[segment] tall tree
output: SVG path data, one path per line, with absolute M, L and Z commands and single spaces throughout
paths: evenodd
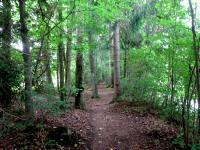
M 44 29 L 41 36 L 42 36 L 41 41 L 41 46 L 43 58 L 44 71 L 42 72 L 45 72 L 46 83 L 49 85 L 53 86 L 53 83 L 51 69 L 51 57 L 50 46 L 51 28 L 50 23 L 54 13 L 54 9 L 51 8 L 53 7 L 46 2 L 41 0 L 38 0 L 39 8 L 42 20 L 45 24 Z
M 114 27 L 114 88 L 115 90 L 114 95 L 114 99 L 118 99 L 121 93 L 120 84 L 120 26 L 119 21 L 116 21 Z
M 91 19 L 93 20 L 89 26 L 88 37 L 89 44 L 90 50 L 89 54 L 90 66 L 91 75 L 92 91 L 92 98 L 97 98 L 99 97 L 98 93 L 97 72 L 97 62 L 96 51 L 95 36 L 95 32 L 94 28 L 96 24 L 95 19 L 95 15 L 94 11 L 91 11 L 90 16 L 91 14 Z M 95 4 L 94 5 L 94 0 L 89 0 L 90 5 L 92 8 Z
M 71 87 L 71 61 L 72 45 L 72 31 L 71 28 L 68 32 L 67 39 L 67 45 L 65 59 L 66 57 L 65 62 L 65 86 L 67 90 L 68 88 L 68 91 Z
M 30 49 L 28 33 L 28 30 L 26 22 L 26 16 L 27 18 L 26 9 L 26 0 L 19 0 L 19 8 L 20 14 L 21 32 L 21 37 L 23 46 L 23 50 L 24 68 L 24 72 L 25 90 L 25 104 L 26 112 L 31 115 L 33 114 L 33 109 L 32 92 L 32 59 Z
M 63 35 L 63 30 L 61 30 L 62 28 L 61 26 L 61 29 L 59 31 L 59 36 L 58 51 L 58 57 L 59 67 L 59 71 L 60 87 L 59 86 L 60 93 L 60 100 L 64 100 L 65 96 L 64 91 L 64 50 Z M 61 3 L 59 8 L 58 11 L 58 19 L 61 23 L 63 20 L 62 8 L 61 5 L 62 6 Z
M 53 86 L 53 82 L 51 70 L 51 57 L 50 50 L 49 39 L 48 37 L 46 43 L 47 41 L 47 43 L 44 49 L 43 53 L 45 57 L 44 65 L 46 74 L 46 78 L 47 84 Z
M 191 18 L 192 20 L 191 19 L 192 29 L 191 27 L 193 35 L 194 50 L 195 60 L 196 76 L 196 87 L 197 93 L 198 109 L 198 132 L 200 136 L 200 79 L 199 74 L 200 76 L 199 69 L 199 47 L 197 43 L 199 42 L 197 38 L 196 28 L 195 23 L 196 25 L 195 17 L 194 8 L 193 10 L 192 1 L 190 0 L 188 0 L 190 9 Z
M 10 0 L 4 0 L 2 1 L 3 5 L 3 20 L 2 26 L 3 24 L 2 42 L 2 47 L 0 50 L 0 73 L 1 71 L 0 80 L 0 102 L 3 107 L 7 107 L 11 103 L 12 93 L 11 85 L 10 80 L 10 72 L 9 72 L 11 68 L 11 51 L 10 53 L 11 47 L 11 4 Z
M 76 81 L 75 86 L 77 90 L 77 92 L 75 98 L 75 108 L 79 109 L 83 109 L 84 108 L 83 95 L 84 88 L 83 87 L 83 54 L 81 49 L 82 47 L 83 36 L 79 28 L 78 31 L 78 38 L 77 43 L 79 46 L 76 57 L 76 72 L 75 77 Z
M 68 92 L 69 92 L 69 91 L 71 88 L 71 62 L 72 52 L 72 48 L 73 44 L 72 46 L 73 34 L 73 28 L 70 28 L 70 25 L 74 23 L 74 20 L 75 14 L 73 9 L 75 8 L 75 3 L 70 0 L 69 2 L 69 6 L 71 10 L 71 14 L 68 24 L 67 42 L 65 57 L 65 86 Z
M 99 97 L 98 93 L 97 78 L 97 60 L 95 47 L 94 40 L 94 36 L 92 32 L 90 31 L 88 34 L 89 43 L 90 47 L 89 60 L 90 58 L 90 69 L 91 73 L 92 87 L 92 98 L 97 98 Z
M 109 28 L 110 32 L 110 38 L 109 36 L 110 40 L 110 73 L 111 71 L 110 77 L 111 75 L 110 84 L 113 89 L 114 87 L 114 52 L 113 54 L 114 50 L 114 40 L 112 39 L 114 39 L 113 35 L 114 37 L 113 32 L 113 28 L 111 23 L 109 26 L 110 30 Z

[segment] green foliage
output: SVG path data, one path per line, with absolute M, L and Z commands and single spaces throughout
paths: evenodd
M 40 112 L 44 115 L 46 114 L 51 115 L 58 116 L 64 112 L 64 111 L 66 112 L 69 108 L 69 104 L 67 102 L 63 101 L 60 100 L 59 97 L 57 97 L 53 95 L 44 95 L 40 96 L 36 96 L 34 97 L 35 101 L 34 104 L 35 102 L 35 109 L 39 112 Z
M 179 135 L 173 140 L 173 144 L 178 146 L 180 148 L 184 148 L 185 146 L 183 135 Z
M 192 150 L 200 150 L 200 144 L 196 144 L 192 146 Z
M 18 94 L 21 93 L 21 82 L 23 81 L 21 69 L 22 69 L 20 65 L 19 66 L 15 60 L 11 60 L 8 64 L 7 61 L 4 60 L 8 58 L 1 58 L 0 61 L 0 73 L 1 71 L 0 78 L 0 84 L 2 91 L 5 85 L 8 86 L 12 87 L 12 93 L 11 97 L 13 97 Z M 0 93 L 1 95 L 1 90 Z M 6 90 L 5 88 L 4 90 Z
M 185 123 L 184 132 L 182 133 L 188 133 L 188 138 L 185 134 L 182 134 L 173 142 L 183 148 L 187 146 L 191 147 L 199 142 L 198 137 L 195 133 L 197 129 L 196 120 L 198 120 L 197 113 L 197 108 L 193 105 L 197 99 L 195 95 L 197 90 L 194 90 L 195 80 L 195 75 L 191 76 L 192 69 L 194 68 L 193 36 L 189 26 L 185 21 L 190 19 L 190 14 L 186 11 L 187 7 L 183 5 L 181 1 L 173 1 L 167 0 L 165 1 L 157 1 L 149 10 L 148 5 L 149 4 L 143 5 L 136 4 L 139 11 L 132 13 L 130 21 L 123 30 L 122 37 L 122 47 L 128 51 L 127 60 L 127 77 L 122 80 L 122 87 L 123 93 L 122 97 L 126 97 L 133 102 L 139 102 L 148 105 L 150 104 L 152 107 L 157 109 L 162 117 L 182 127 Z M 199 26 L 196 26 L 197 36 L 199 39 Z M 141 38 L 135 35 L 143 36 Z M 197 17 L 197 23 L 199 20 Z M 184 142 L 188 141 L 188 143 Z
M 44 91 L 41 93 L 40 94 L 36 93 L 34 95 L 34 102 L 35 108 L 38 113 L 42 113 L 43 115 L 47 114 L 49 115 L 58 116 L 64 112 L 68 111 L 70 106 L 69 102 L 67 101 L 61 101 L 58 95 L 58 94 L 52 86 L 53 85 L 47 85 Z
M 156 81 L 155 74 L 156 76 L 154 68 L 158 66 L 156 65 L 152 59 L 152 55 L 151 52 L 145 52 L 145 49 L 141 49 L 139 50 L 133 49 L 129 55 L 129 57 L 130 61 L 128 61 L 128 66 L 131 66 L 132 70 L 131 68 L 129 71 L 130 78 L 124 79 L 122 83 L 123 91 L 124 94 L 132 97 L 133 100 L 140 101 L 144 101 L 146 100 L 153 101 L 155 98 L 156 91 L 158 91 L 158 84 Z M 130 62 L 133 60 L 131 59 L 134 58 L 134 62 Z

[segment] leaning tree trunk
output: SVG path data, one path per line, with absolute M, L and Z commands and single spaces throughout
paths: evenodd
M 33 109 L 32 92 L 32 61 L 30 49 L 28 34 L 28 31 L 26 21 L 26 12 L 25 8 L 26 8 L 25 0 L 19 0 L 19 7 L 20 15 L 21 31 L 21 35 L 23 47 L 23 51 L 24 67 L 24 72 L 25 90 L 25 104 L 26 112 L 30 114 L 28 115 L 33 115 Z
M 196 75 L 196 88 L 197 92 L 198 108 L 198 133 L 200 136 L 200 83 L 199 74 L 200 76 L 199 69 L 199 47 L 197 45 L 198 39 L 197 41 L 197 36 L 195 26 L 195 16 L 191 0 L 188 0 L 190 8 L 190 10 L 192 21 L 192 31 L 193 35 L 194 49 L 195 59 Z
M 120 84 L 120 32 L 119 34 L 120 29 L 119 22 L 117 21 L 114 26 L 114 88 L 115 90 L 114 94 L 114 98 L 116 101 L 119 97 L 121 93 Z
M 99 96 L 98 92 L 97 79 L 97 65 L 96 50 L 93 48 L 96 47 L 92 45 L 94 45 L 94 41 L 93 37 L 94 39 L 92 32 L 89 32 L 88 35 L 89 42 L 90 48 L 89 58 L 90 62 L 91 77 L 92 83 L 92 90 L 93 88 L 92 94 L 92 98 L 98 98 Z
M 3 22 L 2 27 L 3 25 L 2 40 L 2 48 L 0 51 L 0 64 L 2 64 L 2 66 L 0 72 L 1 72 L 0 79 L 0 102 L 3 107 L 7 107 L 10 105 L 12 96 L 12 92 L 10 83 L 9 74 L 9 69 L 11 65 L 11 56 L 10 52 L 11 46 L 11 5 L 10 0 L 4 0 L 2 1 L 3 5 Z
M 60 40 L 58 46 L 58 58 L 59 62 L 58 60 L 59 64 L 59 75 L 60 85 L 59 89 L 60 93 L 60 100 L 64 101 L 63 100 L 65 99 L 64 86 L 64 63 L 63 65 L 64 61 L 64 50 L 63 37 L 63 33 L 61 32 L 64 32 L 60 30 L 60 34 L 59 36 Z M 62 16 L 62 9 L 59 9 L 59 14 L 58 18 L 59 16 L 59 21 L 61 21 L 61 23 L 63 19 Z
M 77 91 L 75 98 L 75 108 L 79 109 L 83 109 L 84 108 L 83 95 L 84 88 L 83 87 L 83 55 L 80 49 L 78 49 L 76 59 L 76 75 L 75 73 L 76 82 L 75 84 Z M 80 30 L 79 28 L 78 34 L 79 38 L 78 36 L 78 43 L 77 43 L 79 46 L 80 48 L 82 44 L 82 38 L 83 38 L 80 32 Z

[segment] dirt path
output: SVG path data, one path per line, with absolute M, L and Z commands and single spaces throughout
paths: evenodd
M 105 90 L 105 89 L 104 85 L 100 85 L 102 86 L 99 86 L 99 94 L 101 98 L 89 104 L 88 110 L 89 110 L 91 118 L 91 125 L 92 123 L 94 137 L 92 143 L 91 142 L 92 149 L 97 150 L 101 150 L 109 148 L 112 148 L 114 143 L 113 142 L 115 137 L 113 136 L 116 136 L 120 126 L 120 115 L 116 114 L 111 114 L 109 111 L 109 107 L 110 107 L 109 103 L 112 101 L 113 91 L 110 89 Z M 121 133 L 119 134 L 123 134 L 125 133 Z
M 166 149 L 172 149 L 168 137 L 168 132 L 171 132 L 171 130 L 164 122 L 157 119 L 151 116 L 145 116 L 139 113 L 130 113 L 132 114 L 126 112 L 120 107 L 116 104 L 109 104 L 112 100 L 113 94 L 113 90 L 105 87 L 102 83 L 99 87 L 99 94 L 101 98 L 97 100 L 92 100 L 89 98 L 91 95 L 91 91 L 86 93 L 86 97 L 89 99 L 86 104 L 87 106 L 87 110 L 89 111 L 90 121 L 92 128 L 92 134 L 90 139 L 92 139 L 90 144 L 92 150 L 141 150 L 145 149 L 149 150 Z M 164 141 L 162 138 L 163 135 Z M 172 131 L 173 133 L 173 128 Z

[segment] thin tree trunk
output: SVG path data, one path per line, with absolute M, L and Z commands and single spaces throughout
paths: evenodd
M 32 92 L 32 61 L 30 49 L 28 34 L 28 31 L 26 21 L 26 12 L 25 8 L 26 8 L 25 0 L 19 0 L 19 7 L 20 15 L 21 31 L 21 35 L 23 46 L 23 50 L 24 68 L 24 72 L 25 90 L 25 105 L 26 111 L 29 115 L 33 115 L 33 109 Z
M 59 75 L 60 77 L 59 72 L 59 52 L 57 52 L 57 67 L 56 71 L 57 79 L 57 88 L 58 92 L 60 89 L 60 80 Z
M 49 51 L 49 42 L 47 42 L 47 47 L 45 49 L 45 53 L 46 59 L 45 63 L 46 71 L 46 77 L 48 85 L 54 86 L 53 85 L 53 80 L 51 74 L 51 57 Z
M 114 98 L 116 101 L 119 97 L 121 93 L 120 84 L 120 31 L 119 33 L 120 29 L 119 22 L 117 21 L 114 26 L 114 86 L 115 90 L 114 94 Z
M 110 83 L 111 81 L 110 85 L 111 83 L 111 88 L 114 88 L 114 40 L 112 39 L 114 39 L 113 35 L 114 37 L 113 32 L 112 25 L 110 25 L 110 70 L 111 72 L 110 77 L 111 75 Z
M 49 85 L 53 86 L 53 82 L 51 70 L 51 64 L 50 66 L 51 63 L 49 50 L 47 50 L 46 57 L 47 55 L 46 60 L 47 58 L 46 63 L 46 68 L 47 66 L 46 72 L 46 76 L 48 85 Z
M 188 112 L 189 114 L 188 110 L 189 112 L 188 107 L 188 101 L 191 101 L 193 93 L 194 90 L 193 89 L 190 97 L 190 92 L 192 81 L 194 74 L 194 70 L 195 68 L 192 69 L 190 65 L 189 66 L 189 81 L 185 88 L 185 97 L 183 101 L 182 108 L 182 122 L 184 137 L 184 141 L 186 145 L 186 148 L 188 148 L 189 141 L 189 137 L 188 128 L 189 128 L 188 123 L 189 120 L 187 120 L 188 116 L 187 118 L 188 114 L 189 116 Z M 186 104 L 187 106 L 187 112 L 186 109 Z
M 0 51 L 0 57 L 1 55 L 0 62 L 4 68 L 10 68 L 11 64 L 11 56 L 10 52 L 11 46 L 11 5 L 10 0 L 4 0 L 2 1 L 3 5 L 3 25 L 2 42 L 2 48 Z M 0 77 L 0 83 L 1 81 L 0 88 L 0 102 L 3 107 L 7 107 L 10 105 L 12 97 L 12 92 L 10 82 L 9 76 L 9 72 L 8 72 L 3 69 L 2 69 Z
M 63 92 L 64 88 L 64 71 L 63 56 L 63 51 L 64 47 L 63 43 L 59 43 L 58 47 L 59 55 L 58 60 L 59 58 L 59 86 L 60 96 L 60 100 L 64 100 L 64 90 Z
M 59 64 L 59 73 L 60 85 L 59 89 L 60 93 L 60 100 L 64 101 L 63 100 L 65 99 L 64 86 L 64 55 L 63 57 L 64 51 L 63 37 L 63 33 L 61 32 L 64 32 L 60 30 L 60 32 L 59 36 L 60 40 L 58 46 L 58 54 L 59 58 L 58 56 Z M 62 11 L 61 7 L 58 11 L 59 14 L 58 18 L 60 22 L 61 20 L 61 23 L 63 19 L 62 16 Z
M 195 17 L 193 8 L 191 0 L 188 0 L 189 3 L 191 16 L 192 20 L 191 25 L 192 23 L 192 31 L 193 35 L 194 47 L 195 60 L 196 72 L 196 87 L 197 93 L 198 109 L 198 133 L 200 136 L 200 90 L 199 75 L 200 75 L 199 72 L 199 49 L 197 45 L 197 38 L 195 26 Z
M 47 84 L 52 86 L 53 88 L 54 86 L 52 77 L 51 66 L 51 58 L 50 43 L 50 38 L 51 34 L 50 30 L 50 26 L 49 21 L 46 25 L 47 31 L 48 35 L 47 33 L 46 41 L 46 45 L 44 50 L 46 51 L 44 52 L 46 56 L 46 61 L 45 65 L 46 69 L 46 76 Z
M 125 46 L 124 55 L 124 78 L 128 77 L 127 76 L 127 52 L 128 46 Z
M 44 65 L 46 76 L 46 80 L 47 84 L 53 86 L 53 82 L 51 72 L 51 68 L 50 63 L 51 65 L 51 59 L 49 49 L 49 40 L 48 42 L 49 38 L 47 36 L 45 44 L 43 48 L 44 61 Z
M 90 48 L 89 58 L 90 60 L 90 69 L 91 73 L 92 87 L 93 90 L 92 94 L 92 98 L 98 98 L 99 96 L 98 92 L 97 79 L 97 65 L 96 50 L 93 48 L 96 47 L 92 45 L 94 45 L 94 34 L 93 36 L 91 31 L 90 33 L 89 31 L 88 36 Z
M 83 87 L 83 55 L 81 51 L 82 50 L 78 50 L 76 58 L 76 75 L 75 73 L 76 82 L 75 84 L 77 91 L 75 98 L 75 108 L 79 109 L 83 109 L 84 108 L 83 95 L 84 88 Z M 78 44 L 80 48 L 82 44 L 82 38 L 83 38 L 80 32 L 80 28 L 78 31 L 78 40 L 77 44 Z
M 174 79 L 175 79 L 174 75 L 175 77 L 174 73 L 174 69 L 173 64 L 174 66 L 173 59 L 172 57 L 171 71 L 171 74 L 170 79 L 171 77 L 170 81 L 171 79 L 171 95 L 170 99 L 171 111 L 171 115 L 170 113 L 172 119 L 174 115 L 173 116 L 174 110 L 174 102 L 175 90 L 175 86 Z
M 71 29 L 68 33 L 67 40 L 67 44 L 66 55 L 65 70 L 66 74 L 65 75 L 65 85 L 68 90 L 71 88 L 71 59 L 72 43 L 72 33 Z

